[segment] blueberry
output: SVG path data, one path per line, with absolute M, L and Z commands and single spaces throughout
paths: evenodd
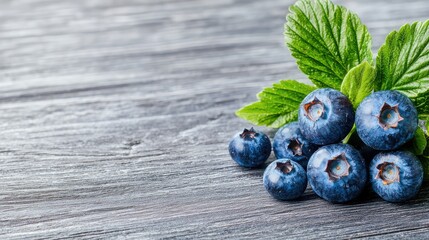
M 370 147 L 363 142 L 358 135 L 357 132 L 353 132 L 353 133 L 347 143 L 355 147 L 361 154 L 368 164 L 367 166 L 368 166 L 370 162 L 374 157 L 374 156 L 380 152 L 379 150 L 376 150 Z
M 418 159 L 411 153 L 406 151 L 397 151 L 393 152 L 378 153 L 370 163 L 370 171 L 369 169 L 370 180 L 373 190 L 383 199 L 390 202 L 402 202 L 410 199 L 416 196 L 422 184 L 423 178 L 423 170 L 422 165 Z
M 322 198 L 330 202 L 337 203 L 347 202 L 354 199 L 360 195 L 366 184 L 367 176 L 365 161 L 357 150 L 350 145 L 346 144 L 333 144 L 319 148 L 312 156 L 309 161 L 307 169 L 307 174 L 308 180 L 314 192 Z
M 299 164 L 289 159 L 278 159 L 270 164 L 266 169 L 263 176 L 263 180 L 264 186 L 271 196 L 277 199 L 282 200 L 292 200 L 297 198 L 301 196 L 304 192 L 307 186 L 307 178 L 306 173 L 303 167 Z
M 333 89 L 324 88 L 316 90 L 307 95 L 300 105 L 298 119 L 300 128 L 303 136 L 311 142 L 318 145 L 325 145 L 339 142 L 347 136 L 353 126 L 355 117 L 352 105 L 350 101 L 345 95 L 338 91 Z
M 237 133 L 231 140 L 229 144 L 229 152 L 233 160 L 241 166 L 246 167 L 257 167 L 263 164 L 267 160 L 270 155 L 271 151 L 271 143 L 268 137 L 264 133 L 255 131 L 252 127 L 250 130 L 246 129 L 241 133 Z
M 356 128 L 359 136 L 365 144 L 372 148 L 379 150 L 392 150 L 398 148 L 408 141 L 413 138 L 415 132 L 418 126 L 418 122 L 417 111 L 408 97 L 396 91 L 379 91 L 367 96 L 360 104 L 356 112 Z
M 288 124 L 287 124 L 278 130 L 274 137 L 273 143 L 273 147 L 274 153 L 277 159 L 286 158 L 290 159 L 298 163 L 305 169 L 306 169 L 308 161 L 312 154 L 317 150 L 318 146 L 311 143 L 303 136 L 299 128 L 298 122 L 293 122 Z

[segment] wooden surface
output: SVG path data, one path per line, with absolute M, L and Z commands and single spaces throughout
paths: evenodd
M 389 204 L 370 194 L 351 204 L 333 205 L 319 199 L 309 188 L 299 202 L 277 202 L 267 195 L 262 184 L 262 170 L 247 170 L 236 166 L 227 153 L 227 142 L 233 134 L 250 125 L 234 116 L 234 111 L 245 104 L 255 100 L 255 94 L 265 87 L 281 79 L 307 80 L 297 69 L 293 59 L 283 44 L 283 22 L 291 0 L 153 0 L 149 1 L 125 0 L 58 1 L 54 0 L 0 1 L 0 239 L 148 239 L 171 238 L 185 239 L 300 238 L 348 238 L 357 237 L 429 239 L 429 188 L 427 183 L 416 199 L 405 204 Z M 407 22 L 429 18 L 429 3 L 425 0 L 348 0 L 341 3 L 359 14 L 373 36 L 374 51 L 382 44 L 387 33 Z M 261 128 L 272 136 L 275 131 Z

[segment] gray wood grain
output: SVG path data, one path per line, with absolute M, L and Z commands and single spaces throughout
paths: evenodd
M 227 149 L 228 140 L 236 132 L 250 125 L 234 116 L 234 111 L 245 104 L 254 101 L 256 92 L 280 79 L 296 79 L 306 82 L 283 43 L 283 19 L 292 0 L 273 1 L 243 0 L 154 0 L 150 1 L 122 0 L 58 1 L 54 0 L 8 1 L 0 2 L 0 190 L 0 239 L 123 239 L 196 238 L 201 239 L 236 238 L 373 238 L 420 239 L 429 238 L 429 188 L 427 183 L 417 198 L 405 204 L 392 204 L 382 201 L 373 194 L 367 194 L 358 201 L 349 204 L 333 205 L 319 199 L 309 188 L 299 201 L 287 203 L 276 201 L 269 197 L 262 186 L 262 171 L 238 168 L 230 158 Z M 387 33 L 407 22 L 429 18 L 429 3 L 424 0 L 348 0 L 341 3 L 359 14 L 373 36 L 375 52 L 382 43 Z M 261 128 L 272 136 L 275 131 Z

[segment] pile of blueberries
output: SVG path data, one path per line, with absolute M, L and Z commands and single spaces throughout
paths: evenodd
M 372 93 L 363 100 L 358 107 L 355 114 L 352 104 L 346 96 L 337 90 L 325 88 L 313 91 L 300 104 L 298 114 L 298 121 L 287 124 L 278 130 L 274 137 L 273 144 L 273 150 L 277 160 L 273 161 L 265 170 L 263 177 L 263 182 L 266 189 L 274 198 L 282 200 L 291 200 L 296 199 L 304 193 L 308 181 L 316 194 L 329 202 L 340 203 L 351 201 L 360 195 L 369 181 L 375 193 L 385 200 L 391 202 L 403 202 L 416 196 L 419 191 L 423 181 L 423 168 L 417 157 L 412 153 L 405 150 L 403 146 L 413 138 L 418 126 L 418 114 L 410 99 L 396 91 L 381 91 Z M 229 144 L 229 151 L 233 160 L 243 167 L 257 167 L 263 165 L 270 155 L 272 147 L 270 140 L 266 135 L 251 128 L 236 134 Z M 352 133 L 348 144 L 341 143 L 349 134 L 355 124 L 357 135 Z

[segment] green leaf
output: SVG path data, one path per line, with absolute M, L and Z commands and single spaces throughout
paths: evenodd
M 377 58 L 377 77 L 380 83 L 379 90 L 397 90 L 412 98 L 417 98 L 429 90 L 429 21 L 423 22 L 416 22 L 412 24 L 407 24 L 403 26 L 397 31 L 393 31 L 387 36 L 386 41 L 379 50 Z
M 428 145 L 429 140 L 429 136 L 427 134 L 426 136 L 426 140 L 427 142 L 426 147 L 423 152 L 423 155 L 429 158 L 429 143 Z
M 426 120 L 426 128 L 428 134 L 429 132 L 429 118 L 427 119 Z
M 361 101 L 367 96 L 372 93 L 375 87 L 376 83 L 375 84 L 376 78 L 376 69 L 367 62 L 363 62 L 349 71 L 345 77 L 343 82 L 341 86 L 341 90 L 344 94 L 348 96 L 354 107 L 356 109 Z
M 426 136 L 423 130 L 419 127 L 416 131 L 414 138 L 410 141 L 409 147 L 407 146 L 405 147 L 416 155 L 422 155 L 424 152 L 427 146 L 427 141 Z
M 345 144 L 349 143 L 349 142 L 354 140 L 351 138 L 355 138 L 355 134 L 357 137 L 357 134 L 356 125 L 354 124 L 351 130 L 348 134 L 343 140 L 342 142 Z
M 426 121 L 426 125 L 428 129 L 429 132 L 429 124 L 428 126 L 429 122 L 429 115 L 428 113 L 424 113 L 420 114 L 420 112 L 418 116 L 419 118 L 420 119 Z
M 259 101 L 246 106 L 240 109 L 236 113 L 237 116 L 246 120 L 256 125 L 265 126 L 276 128 L 280 127 L 289 122 L 297 120 L 299 106 L 302 100 L 311 92 L 317 88 L 292 80 L 282 80 L 278 83 L 276 83 L 270 88 L 266 88 L 257 95 Z
M 335 5 L 330 1 L 326 0 L 298 0 L 290 9 L 285 26 L 285 41 L 302 72 L 309 76 L 310 80 L 318 87 L 328 87 L 336 89 L 340 89 L 341 84 L 348 71 L 364 61 L 372 63 L 371 41 L 371 37 L 365 25 L 363 25 L 357 15 L 351 12 L 344 7 Z
M 419 114 L 419 119 L 428 121 L 429 119 L 429 90 L 427 91 L 419 94 L 415 97 L 411 98 L 411 99 Z
M 426 140 L 427 142 L 425 150 L 423 151 L 423 155 L 419 157 L 422 163 L 424 171 L 425 176 L 424 177 L 425 181 L 429 181 L 429 142 L 429 137 L 427 134 L 426 136 Z M 426 121 L 426 127 L 428 131 L 429 129 L 429 123 L 427 122 Z

